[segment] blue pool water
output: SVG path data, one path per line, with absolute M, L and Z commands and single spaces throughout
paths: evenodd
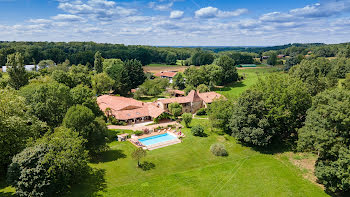
M 163 134 L 154 136 L 141 139 L 139 139 L 140 142 L 146 146 L 152 145 L 158 143 L 167 141 L 171 140 L 176 139 L 176 137 L 167 133 Z

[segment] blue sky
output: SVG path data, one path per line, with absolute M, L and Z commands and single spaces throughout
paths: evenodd
M 264 46 L 284 44 L 297 42 L 302 43 L 318 42 L 329 43 L 350 42 L 350 0 L 295 0 L 291 1 L 269 0 L 247 0 L 243 1 L 235 0 L 90 0 L 0 0 L 0 40 L 33 41 L 89 41 L 115 43 L 151 45 L 204 46 Z

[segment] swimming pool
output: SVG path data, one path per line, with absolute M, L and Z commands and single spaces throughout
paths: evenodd
M 164 142 L 175 139 L 176 139 L 178 138 L 174 136 L 167 133 L 163 134 L 154 136 L 141 139 L 139 139 L 139 143 L 140 141 L 143 145 L 148 146 L 159 143 Z

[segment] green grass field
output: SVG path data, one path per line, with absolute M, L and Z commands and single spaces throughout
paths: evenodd
M 250 69 L 238 70 L 239 76 L 244 76 L 245 78 L 244 80 L 237 82 L 231 84 L 226 86 L 223 88 L 219 88 L 215 89 L 216 92 L 221 94 L 230 99 L 236 99 L 245 91 L 258 82 L 258 80 L 270 73 L 277 72 L 276 68 L 267 67 L 265 68 L 258 68 Z
M 232 137 L 228 136 L 220 136 L 209 131 L 208 120 L 193 120 L 192 125 L 199 124 L 204 125 L 209 136 L 204 138 L 191 136 L 189 128 L 184 130 L 187 137 L 183 140 L 183 143 L 151 151 L 148 151 L 146 158 L 141 161 L 154 164 L 154 168 L 148 171 L 144 171 L 136 167 L 136 161 L 132 160 L 130 155 L 135 148 L 130 142 L 113 142 L 110 144 L 111 150 L 104 154 L 98 162 L 90 164 L 93 168 L 97 169 L 97 176 L 89 179 L 83 184 L 74 188 L 73 192 L 66 196 L 185 196 L 302 196 L 327 196 L 322 189 L 302 177 L 302 172 L 294 166 L 288 161 L 287 157 L 280 159 L 273 155 L 260 153 L 236 143 Z M 209 149 L 212 144 L 217 142 L 224 143 L 229 153 L 229 157 L 217 157 L 212 155 Z

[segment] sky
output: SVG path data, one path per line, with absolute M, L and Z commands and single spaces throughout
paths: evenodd
M 0 40 L 7 41 L 92 41 L 102 43 L 117 43 L 129 45 L 176 46 L 268 46 L 292 43 L 337 43 L 350 42 L 350 0 L 295 0 L 291 1 L 271 0 L 246 0 L 242 1 L 236 0 L 46 0 L 0 0 Z

